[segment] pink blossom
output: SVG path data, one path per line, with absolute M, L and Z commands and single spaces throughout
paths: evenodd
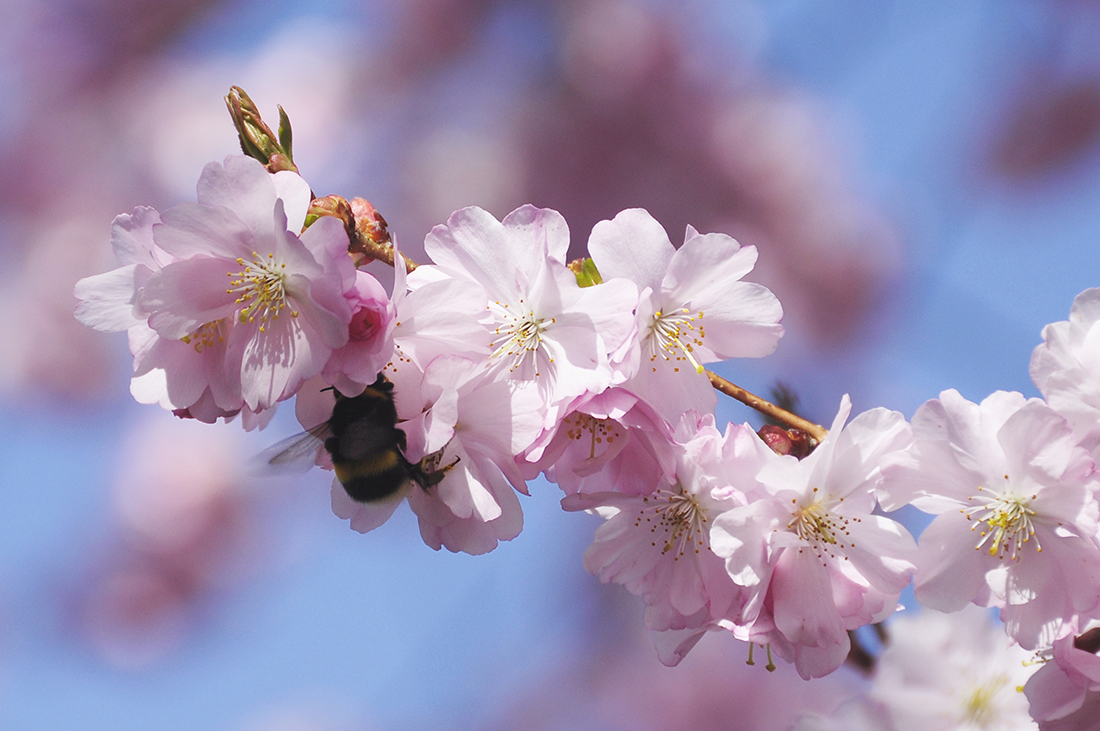
M 875 491 L 881 478 L 878 461 L 886 454 L 905 447 L 911 435 L 902 415 L 879 408 L 863 413 L 844 429 L 851 407 L 846 395 L 829 433 L 815 451 L 801 461 L 791 456 L 777 456 L 761 468 L 757 478 L 763 489 L 754 494 L 754 501 L 716 517 L 712 531 L 714 552 L 726 560 L 726 568 L 737 583 L 751 592 L 735 636 L 759 642 L 771 642 L 783 656 L 793 658 L 802 677 L 816 677 L 833 671 L 849 653 L 848 630 L 885 619 L 895 610 L 900 592 L 909 584 L 915 551 L 914 541 L 900 523 L 872 513 L 876 509 Z
M 613 491 L 634 494 L 650 494 L 662 484 L 667 485 L 675 481 L 676 449 L 672 442 L 672 427 L 647 404 L 625 389 L 611 388 L 598 395 L 586 395 L 576 398 L 564 418 L 539 438 L 528 452 L 527 458 L 534 463 L 521 465 L 532 471 L 529 478 L 541 470 L 567 494 Z
M 500 221 L 476 206 L 454 212 L 445 226 L 438 226 L 426 237 L 425 250 L 444 274 L 475 281 L 488 295 L 487 325 L 491 334 L 490 357 L 496 378 L 537 383 L 542 395 L 547 427 L 558 419 L 558 411 L 580 394 L 602 392 L 616 377 L 610 358 L 633 334 L 637 290 L 630 282 L 620 281 L 584 288 L 579 287 L 573 274 L 563 265 L 568 246 L 568 227 L 558 212 L 524 205 Z
M 1094 611 L 1100 601 L 1100 553 L 1095 542 L 1098 510 L 1094 495 L 1098 483 L 1091 457 L 1079 446 L 1069 423 L 1040 399 L 1026 399 L 1019 393 L 995 392 L 979 405 L 966 400 L 952 389 L 923 405 L 913 418 L 914 443 L 908 451 L 891 456 L 884 467 L 886 507 L 907 502 L 937 516 L 921 535 L 915 590 L 920 603 L 941 611 L 957 611 L 968 603 L 999 608 L 1008 633 L 1027 649 L 1035 649 L 1060 637 L 1078 614 Z
M 1051 406 L 1069 421 L 1087 449 L 1094 450 L 1100 445 L 1100 327 L 1096 326 L 1100 318 L 1100 289 L 1093 288 L 1080 293 L 1075 299 L 1068 320 L 1049 324 L 1041 331 L 1045 342 L 1035 348 L 1030 363 L 1031 377 Z
M 396 322 L 396 309 L 380 283 L 370 274 L 361 270 L 355 272 L 355 286 L 347 295 L 352 313 L 348 329 L 348 340 L 346 344 L 334 350 L 322 370 L 326 381 L 335 386 L 342 395 L 352 397 L 359 395 L 377 376 L 391 359 L 393 352 L 393 333 Z
M 302 225 L 310 195 L 307 183 L 291 172 L 268 174 L 259 163 L 247 157 L 228 157 L 224 164 L 207 164 L 198 185 L 199 203 L 184 203 L 165 212 L 152 234 L 157 245 L 176 259 L 148 278 L 137 304 L 161 339 L 224 343 L 224 383 L 240 390 L 240 399 L 230 403 L 215 396 L 214 401 L 220 409 L 235 410 L 246 404 L 252 411 L 261 411 L 292 395 L 302 382 L 320 373 L 333 350 L 347 343 L 351 308 L 345 295 L 355 285 L 355 269 L 346 253 L 347 237 L 339 220 L 322 216 L 299 237 L 294 232 Z M 164 368 L 176 376 L 171 365 Z
M 174 259 L 154 243 L 152 231 L 154 226 L 160 223 L 160 216 L 153 208 L 138 207 L 130 214 L 121 214 L 113 220 L 111 232 L 112 250 L 122 266 L 109 272 L 84 278 L 77 283 L 74 293 L 79 302 L 74 314 L 80 322 L 101 331 L 113 332 L 126 330 L 146 319 L 135 307 L 137 296 L 144 284 L 152 274 Z
M 448 276 L 432 266 L 418 267 L 412 274 L 406 275 L 404 260 L 394 239 L 395 275 L 392 302 L 395 312 L 393 328 L 393 353 L 383 372 L 400 392 L 407 388 L 419 389 L 423 372 L 430 362 L 441 355 L 458 356 L 476 360 L 485 359 L 489 354 L 490 335 L 482 321 L 487 309 L 487 299 L 483 288 L 469 279 Z
M 147 317 L 136 304 L 146 282 L 157 272 L 177 259 L 158 246 L 154 240 L 154 228 L 161 225 L 160 215 L 152 208 L 139 207 L 131 214 L 117 215 L 112 225 L 111 240 L 114 253 L 123 266 L 109 272 L 80 280 L 73 291 L 79 302 L 74 315 L 84 324 L 105 331 L 127 330 L 130 349 L 134 357 L 134 373 L 130 390 L 139 403 L 158 403 L 167 410 L 184 410 L 190 416 L 210 424 L 220 417 L 230 418 L 240 410 L 239 386 L 224 377 L 225 335 L 228 325 L 223 321 L 214 322 L 181 339 L 163 338 L 147 326 Z
M 953 731 L 964 728 L 1003 729 L 1007 731 L 1035 730 L 1035 724 L 1028 715 L 1026 699 L 1018 690 L 1034 672 L 1032 654 L 1012 642 L 998 626 L 994 626 L 988 612 L 972 606 L 958 613 L 944 614 L 927 609 L 916 614 L 907 614 L 891 619 L 887 628 L 889 642 L 877 662 L 869 696 L 888 710 L 895 731 Z
M 667 630 L 691 630 L 659 639 L 659 655 L 665 664 L 675 664 L 718 619 L 740 618 L 743 593 L 726 571 L 723 559 L 711 551 L 712 527 L 720 514 L 745 504 L 743 488 L 752 484 L 753 477 L 769 457 L 774 457 L 748 425 L 729 425 L 724 436 L 711 423 L 703 425 L 678 451 L 674 484 L 661 484 L 649 494 L 597 493 L 567 495 L 561 503 L 566 510 L 589 510 L 607 519 L 583 557 L 585 568 L 604 583 L 617 582 L 646 601 L 646 626 L 660 634 Z M 728 475 L 738 475 L 737 483 L 731 484 Z
M 1096 728 L 1097 720 L 1100 716 L 1100 659 L 1091 648 L 1078 647 L 1074 637 L 1067 635 L 1054 642 L 1051 659 L 1030 678 L 1024 688 L 1031 716 L 1036 720 L 1043 731 L 1090 731 Z
M 640 366 L 626 386 L 655 406 L 664 417 L 675 423 L 683 411 L 693 408 L 701 412 L 713 410 L 717 398 L 702 368 L 703 364 L 734 357 L 760 357 L 773 353 L 782 334 L 782 308 L 777 298 L 762 285 L 738 281 L 752 270 L 758 256 L 754 246 L 743 247 L 726 234 L 700 234 L 688 226 L 683 246 L 677 251 L 658 222 L 644 209 L 628 209 L 594 227 L 587 247 L 604 280 L 624 278 L 635 283 L 642 294 L 637 313 Z
M 364 504 L 354 503 L 333 486 L 333 508 L 338 516 L 350 519 L 353 529 L 365 531 L 383 524 L 404 496 L 419 519 L 422 537 L 432 548 L 478 554 L 492 550 L 500 540 L 510 540 L 521 532 L 523 517 L 516 490 L 526 492 L 526 485 L 514 459 L 538 433 L 542 425 L 537 408 L 540 401 L 534 388 L 512 389 L 508 383 L 488 378 L 479 364 L 460 357 L 440 357 L 433 360 L 424 373 L 419 392 L 394 389 L 395 402 L 401 419 L 398 425 L 407 435 L 406 457 L 413 463 L 421 463 L 429 473 L 443 473 L 439 483 L 424 489 L 412 487 L 389 502 Z

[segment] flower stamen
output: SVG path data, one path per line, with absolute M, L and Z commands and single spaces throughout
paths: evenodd
M 975 686 L 964 697 L 963 710 L 962 714 L 964 722 L 979 728 L 990 728 L 997 717 L 996 702 L 1001 691 L 1010 682 L 1007 677 L 1000 675 L 991 678 L 985 683 Z
M 695 496 L 678 487 L 674 490 L 659 489 L 651 495 L 643 498 L 644 507 L 640 510 L 635 522 L 635 527 L 642 527 L 643 522 L 649 525 L 650 532 L 657 534 L 651 544 L 654 548 L 660 545 L 662 554 L 673 553 L 673 560 L 677 561 L 687 553 L 699 554 L 703 550 L 710 550 L 708 533 L 705 526 L 708 521 L 706 509 L 700 505 Z
M 968 499 L 979 502 L 975 506 L 962 510 L 969 520 L 976 521 L 971 530 L 981 529 L 974 549 L 978 550 L 987 545 L 990 556 L 1019 561 L 1021 547 L 1034 538 L 1037 551 L 1041 552 L 1042 548 L 1035 534 L 1033 519 L 1037 512 L 1029 507 L 1029 503 L 1035 496 L 1027 497 L 1009 493 L 997 495 L 979 486 L 977 495 Z
M 854 545 L 850 539 L 850 524 L 861 522 L 861 518 L 838 515 L 831 512 L 821 499 L 816 499 L 808 505 L 800 506 L 796 499 L 791 521 L 787 524 L 787 530 L 792 532 L 799 538 L 809 544 L 822 562 L 826 562 L 826 555 L 833 558 Z
M 589 460 L 595 458 L 598 445 L 611 445 L 615 439 L 622 436 L 618 423 L 610 419 L 598 419 L 587 414 L 577 412 L 573 412 L 563 419 L 563 425 L 566 429 L 566 435 L 570 440 L 579 441 L 588 431 L 590 442 Z
M 201 353 L 219 343 L 225 342 L 225 319 L 220 319 L 205 323 L 189 334 L 180 339 L 183 343 L 192 345 L 196 353 Z
M 259 317 L 261 333 L 265 331 L 268 319 L 275 320 L 283 309 L 288 307 L 286 285 L 286 264 L 275 261 L 274 254 L 269 253 L 265 262 L 258 253 L 253 252 L 253 262 L 247 262 L 242 258 L 236 258 L 236 263 L 244 268 L 240 271 L 227 273 L 231 279 L 227 294 L 239 294 L 235 303 L 246 305 L 237 313 L 237 318 L 240 323 L 252 323 Z M 296 310 L 290 310 L 291 316 L 296 318 L 300 313 Z
M 530 360 L 534 362 L 536 367 L 535 377 L 542 375 L 537 371 L 538 355 L 542 351 L 542 333 L 555 322 L 555 318 L 538 318 L 529 308 L 521 307 L 518 312 L 509 309 L 508 305 L 495 302 L 489 305 L 498 323 L 494 330 L 494 337 L 490 345 L 491 351 L 490 358 L 511 358 L 510 372 L 514 371 Z M 553 358 L 548 358 L 548 362 L 553 362 Z
M 696 345 L 701 346 L 705 335 L 701 324 L 697 329 L 693 323 L 702 318 L 703 312 L 692 313 L 688 308 L 683 308 L 666 314 L 659 310 L 654 313 L 650 328 L 651 348 L 653 352 L 650 359 L 654 361 L 659 354 L 666 360 L 682 360 L 687 359 L 699 374 L 703 374 L 704 368 L 694 357 L 692 353 Z

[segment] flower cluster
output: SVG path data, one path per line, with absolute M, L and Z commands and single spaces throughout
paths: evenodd
M 642 597 L 661 661 L 674 666 L 708 632 L 726 632 L 788 660 L 804 678 L 826 676 L 850 657 L 852 631 L 889 618 L 911 580 L 921 604 L 949 613 L 971 605 L 998 608 L 1010 639 L 1025 650 L 1049 653 L 1068 676 L 1037 675 L 1069 700 L 1032 704 L 1048 721 L 1077 711 L 1099 687 L 1071 639 L 1100 617 L 1100 550 L 1097 457 L 1100 445 L 1100 289 L 1080 294 L 1068 322 L 1049 325 L 1032 359 L 1032 375 L 1045 399 L 998 391 L 977 405 L 950 389 L 920 408 L 909 424 L 900 413 L 878 408 L 854 416 L 846 395 L 828 432 L 715 423 L 716 380 L 703 366 L 727 358 L 768 356 L 782 337 L 782 307 L 768 288 L 742 280 L 755 266 L 757 251 L 721 233 L 701 234 L 689 226 L 679 249 L 646 210 L 629 209 L 593 227 L 586 259 L 568 262 L 569 230 L 560 213 L 524 205 L 500 220 L 476 206 L 457 211 L 425 238 L 426 264 L 407 263 L 368 203 L 318 202 L 285 156 L 266 166 L 246 156 L 207 165 L 198 183 L 198 200 L 163 212 L 141 207 L 114 220 L 111 240 L 122 267 L 77 283 L 77 319 L 99 330 L 127 331 L 134 360 L 133 395 L 202 422 L 241 415 L 245 428 L 264 425 L 278 403 L 295 396 L 298 419 L 318 440 L 301 450 L 309 461 L 335 470 L 332 509 L 361 533 L 382 525 L 404 501 L 417 516 L 423 541 L 434 548 L 480 554 L 521 533 L 527 481 L 541 474 L 563 490 L 562 508 L 605 518 L 583 560 L 587 571 Z M 888 512 L 908 505 L 936 516 L 917 542 Z M 376 258 L 394 263 L 395 283 L 390 293 L 359 265 Z M 358 397 L 363 406 L 336 425 L 336 405 Z M 382 476 L 397 489 L 350 489 Z
M 81 302 L 75 314 L 82 323 L 106 331 L 126 330 L 135 362 L 131 390 L 138 402 L 156 403 L 207 423 L 242 412 L 249 425 L 268 417 L 275 404 L 293 396 L 305 381 L 320 374 L 334 352 L 346 346 L 358 323 L 355 309 L 362 301 L 357 283 L 371 276 L 357 271 L 347 255 L 348 239 L 339 220 L 324 217 L 302 232 L 311 196 L 309 185 L 293 171 L 271 174 L 251 158 L 235 157 L 206 166 L 198 184 L 198 203 L 183 203 L 161 214 L 146 207 L 114 219 L 111 244 L 123 267 L 79 281 L 74 294 Z

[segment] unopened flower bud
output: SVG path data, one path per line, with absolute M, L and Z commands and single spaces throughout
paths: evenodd
M 778 426 L 770 424 L 766 424 L 759 429 L 758 434 L 768 447 L 778 454 L 783 455 L 791 454 L 792 441 L 786 430 Z
M 352 208 L 346 199 L 335 195 L 314 198 L 310 203 L 305 222 L 306 229 L 319 218 L 323 216 L 331 216 L 341 220 L 349 239 L 349 251 L 351 251 L 356 237 L 356 225 Z
M 355 218 L 355 227 L 361 236 L 366 238 L 372 243 L 379 246 L 391 244 L 391 236 L 388 230 L 388 224 L 382 216 L 369 201 L 361 198 L 353 198 L 350 204 Z
M 787 434 L 791 441 L 790 454 L 796 458 L 801 459 L 809 455 L 817 445 L 817 441 L 811 437 L 808 433 L 800 429 L 795 428 L 787 429 Z
M 794 428 L 786 429 L 776 425 L 766 424 L 758 431 L 758 435 L 772 450 L 781 455 L 790 455 L 800 459 L 808 456 L 817 445 L 816 441 L 803 430 Z
M 394 255 L 391 235 L 386 221 L 370 202 L 361 198 L 354 198 L 349 202 L 354 219 L 354 232 L 351 245 L 349 249 L 358 265 L 364 258 L 375 259 L 391 265 L 394 265 Z M 406 259 L 405 263 L 408 272 L 416 268 L 416 264 Z
M 577 282 L 580 287 L 588 287 L 604 283 L 599 272 L 594 262 L 591 258 L 581 258 L 570 261 L 567 266 L 575 275 Z
M 271 173 L 286 170 L 297 172 L 292 155 L 292 133 L 289 118 L 283 109 L 279 107 L 280 126 L 277 137 L 263 120 L 258 109 L 248 95 L 239 87 L 233 86 L 225 100 L 238 135 L 243 154 L 262 162 Z

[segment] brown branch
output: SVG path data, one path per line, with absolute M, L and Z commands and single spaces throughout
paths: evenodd
M 724 394 L 733 398 L 767 416 L 791 427 L 803 430 L 820 443 L 829 432 L 822 427 L 799 417 L 763 399 L 732 383 L 708 370 L 706 372 L 714 388 Z

